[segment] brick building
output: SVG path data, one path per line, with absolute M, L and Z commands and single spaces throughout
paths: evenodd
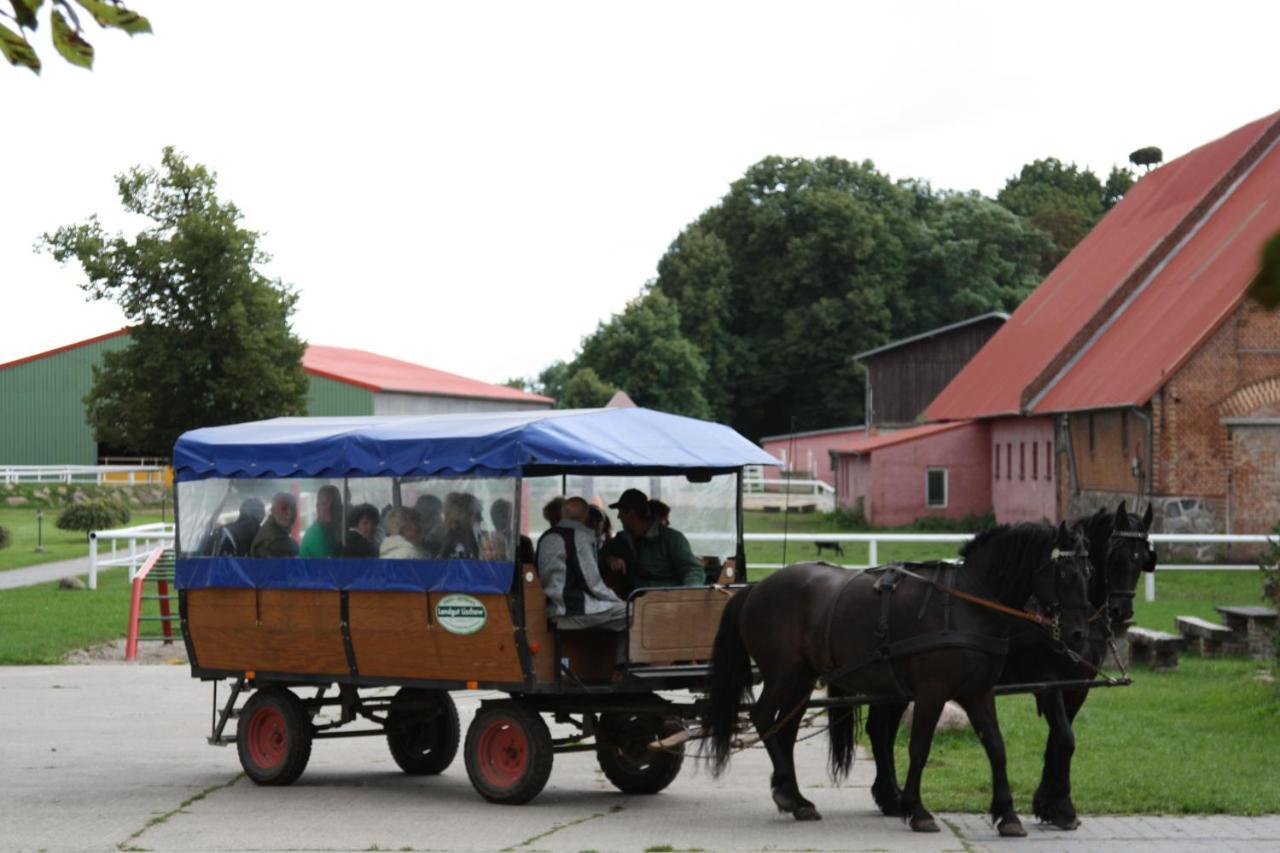
M 1154 503 L 1159 528 L 1166 531 L 1265 532 L 1280 519 L 1280 312 L 1267 312 L 1246 298 L 1245 289 L 1257 270 L 1262 243 L 1280 227 L 1280 113 L 1251 123 L 1145 175 L 1040 286 L 924 412 L 930 421 L 976 420 L 989 430 L 992 505 L 999 521 L 1076 516 L 1126 497 Z

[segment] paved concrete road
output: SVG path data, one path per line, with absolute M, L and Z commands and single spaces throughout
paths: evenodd
M 0 590 L 29 586 L 61 579 L 65 577 L 87 575 L 89 565 L 87 556 L 85 557 L 36 565 L 25 568 L 15 569 L 0 572 Z
M 421 779 L 400 774 L 379 737 L 317 742 L 309 768 L 296 785 L 282 789 L 258 788 L 240 776 L 235 750 L 204 745 L 210 721 L 209 687 L 191 679 L 185 666 L 99 666 L 0 668 L 0 849 L 25 851 L 146 849 L 183 851 L 352 850 L 642 850 L 663 845 L 676 849 L 733 850 L 906 850 L 910 851 L 1041 850 L 1153 851 L 1230 849 L 1255 851 L 1280 849 L 1280 817 L 1253 819 L 1197 818 L 1088 818 L 1076 834 L 1030 828 L 1030 839 L 1001 841 L 978 815 L 942 815 L 948 829 L 932 836 L 913 835 L 899 822 L 878 816 L 869 797 L 870 761 L 859 761 L 850 784 L 835 790 L 825 778 L 823 736 L 798 747 L 802 781 L 826 819 L 802 824 L 775 813 L 767 794 L 768 760 L 761 750 L 743 753 L 719 781 L 687 764 L 685 772 L 664 794 L 632 798 L 615 792 L 598 772 L 591 754 L 558 755 L 548 788 L 529 805 L 508 808 L 485 803 L 472 791 L 460 758 L 443 776 Z M 458 694 L 464 727 L 478 704 L 479 694 Z

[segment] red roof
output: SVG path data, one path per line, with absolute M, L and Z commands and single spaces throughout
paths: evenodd
M 505 386 L 492 384 L 359 350 L 326 346 L 308 345 L 303 357 L 303 367 L 309 373 L 378 392 L 384 391 L 479 399 L 507 400 L 519 402 L 553 404 L 554 399 Z M 17 366 L 128 333 L 129 327 L 1 364 L 0 369 Z
M 466 398 L 507 400 L 531 403 L 553 403 L 553 399 L 506 386 L 496 385 L 360 350 L 336 347 L 309 345 L 303 357 L 303 367 L 310 373 L 377 392 L 397 392 Z
M 853 441 L 833 452 L 840 455 L 853 454 L 859 455 L 868 454 L 876 450 L 933 435 L 968 425 L 972 421 L 952 422 L 927 424 L 906 429 L 889 432 Z
M 1144 176 L 1056 268 L 924 412 L 933 421 L 1015 414 L 1025 409 L 1043 412 L 1145 403 L 1174 365 L 1180 364 L 1235 305 L 1256 266 L 1260 242 L 1256 233 L 1274 231 L 1280 219 L 1280 205 L 1260 207 L 1276 184 L 1278 114 L 1251 123 Z

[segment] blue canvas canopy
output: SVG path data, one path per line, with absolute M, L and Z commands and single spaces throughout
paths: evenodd
M 284 418 L 188 431 L 177 440 L 174 452 L 175 478 L 181 482 L 216 477 L 239 478 L 426 476 L 512 477 L 567 472 L 606 474 L 724 473 L 749 465 L 777 465 L 781 462 L 727 426 L 641 408 L 619 408 L 458 414 L 454 415 Z

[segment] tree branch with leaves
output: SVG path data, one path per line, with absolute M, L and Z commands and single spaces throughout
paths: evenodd
M 95 55 L 94 46 L 86 39 L 80 13 L 87 13 L 103 28 L 122 30 L 131 36 L 152 31 L 150 22 L 143 16 L 128 9 L 119 0 L 54 0 L 49 4 L 48 27 L 54 48 L 68 63 L 91 70 Z M 9 0 L 11 12 L 0 9 L 0 53 L 14 66 L 25 67 L 38 74 L 42 71 L 42 61 L 27 35 L 39 30 L 45 0 Z

